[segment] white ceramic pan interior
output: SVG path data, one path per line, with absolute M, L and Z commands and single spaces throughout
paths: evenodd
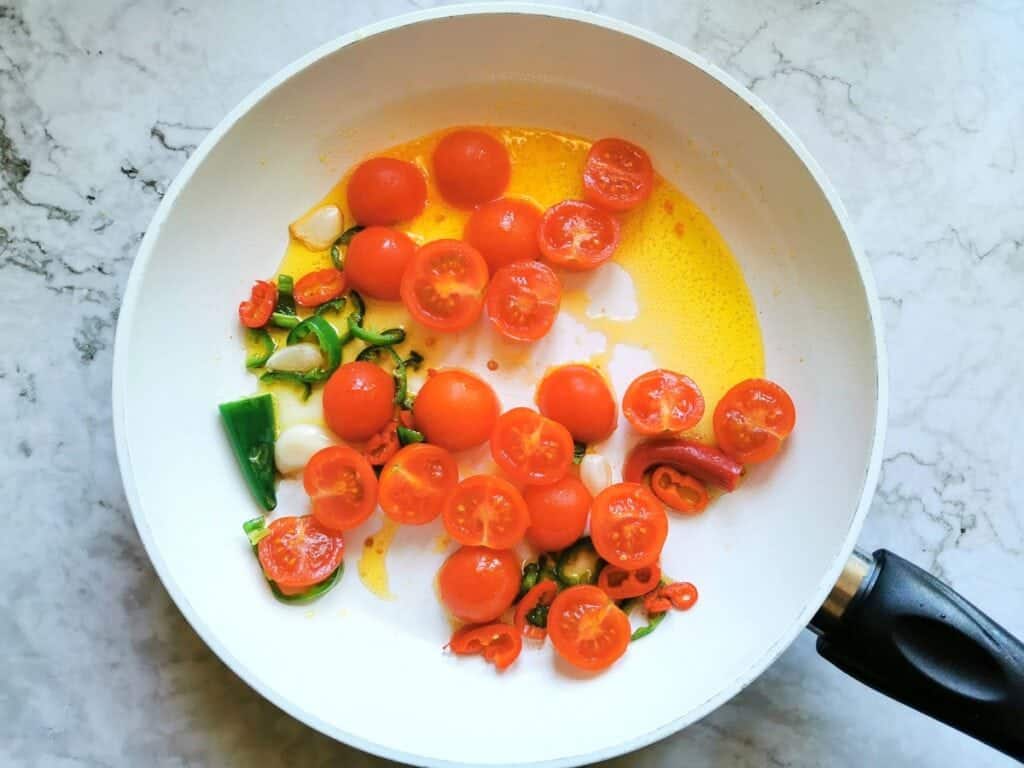
M 121 470 L 139 531 L 158 573 L 185 616 L 219 656 L 262 695 L 313 727 L 365 750 L 418 764 L 576 764 L 633 749 L 685 726 L 738 692 L 789 644 L 823 600 L 852 546 L 876 477 L 884 413 L 884 368 L 867 268 L 850 240 L 841 206 L 814 164 L 788 131 L 756 99 L 694 54 L 634 29 L 569 12 L 488 6 L 487 12 L 435 12 L 386 23 L 337 41 L 305 57 L 253 94 L 213 131 L 168 192 L 142 245 L 125 297 L 116 345 L 114 414 Z M 672 619 L 603 675 L 581 677 L 555 662 L 551 651 L 525 655 L 508 675 L 441 653 L 450 630 L 433 595 L 432 579 L 440 560 L 424 535 L 402 534 L 391 555 L 394 602 L 381 602 L 362 588 L 351 563 L 340 587 L 311 608 L 285 607 L 271 599 L 241 534 L 240 522 L 256 513 L 218 422 L 216 404 L 253 391 L 253 380 L 243 370 L 234 307 L 254 278 L 272 274 L 286 245 L 287 225 L 331 187 L 348 166 L 370 152 L 445 126 L 469 123 L 541 126 L 590 137 L 622 135 L 648 148 L 658 169 L 708 212 L 741 263 L 759 312 L 769 377 L 784 383 L 799 407 L 799 426 L 777 466 L 755 469 L 742 488 L 696 520 L 674 520 L 664 567 L 700 585 L 700 609 Z

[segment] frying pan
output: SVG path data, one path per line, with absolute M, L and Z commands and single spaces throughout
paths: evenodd
M 328 44 L 294 63 L 251 94 L 208 136 L 170 188 L 144 238 L 128 284 L 117 333 L 113 393 L 118 459 L 136 525 L 156 570 L 181 611 L 210 647 L 253 688 L 295 717 L 340 740 L 389 758 L 427 765 L 575 765 L 630 751 L 679 730 L 728 700 L 764 670 L 809 623 L 822 656 L 870 685 L 1021 759 L 1024 750 L 1024 647 L 992 621 L 940 582 L 890 552 L 853 552 L 878 476 L 886 417 L 886 371 L 878 305 L 867 263 L 859 252 L 836 194 L 799 141 L 754 95 L 693 53 L 641 30 L 585 14 L 546 8 L 490 5 L 440 9 L 377 24 Z M 400 600 L 381 603 L 348 574 L 338 589 L 309 610 L 282 606 L 262 586 L 238 525 L 253 511 L 216 419 L 215 404 L 252 391 L 252 381 L 242 370 L 232 307 L 254 276 L 273 273 L 286 241 L 286 225 L 333 185 L 347 166 L 371 151 L 447 126 L 470 123 L 539 126 L 586 136 L 623 135 L 648 148 L 661 172 L 708 212 L 741 264 L 759 312 L 769 377 L 784 383 L 799 407 L 800 424 L 777 463 L 751 471 L 742 489 L 696 520 L 674 520 L 663 560 L 666 572 L 694 581 L 702 591 L 700 608 L 669 622 L 599 676 L 573 673 L 547 652 L 524 655 L 508 675 L 440 653 L 449 630 L 430 588 L 440 558 L 417 533 L 401 533 L 390 563 Z

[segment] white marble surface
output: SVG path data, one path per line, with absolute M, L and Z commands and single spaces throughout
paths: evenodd
M 172 177 L 204 134 L 256 84 L 310 48 L 369 21 L 432 4 L 419 2 L 203 2 L 199 0 L 19 0 L 0 4 L 0 372 L 4 554 L 0 561 L 0 762 L 4 766 L 384 765 L 293 722 L 242 684 L 209 652 L 173 607 L 145 558 L 121 492 L 110 427 L 111 347 L 121 292 L 143 231 Z M 654 29 L 704 54 L 754 89 L 795 129 L 835 183 L 853 217 L 883 296 L 891 359 L 892 406 L 883 477 L 861 541 L 864 547 L 888 546 L 950 581 L 1018 635 L 1024 635 L 1024 404 L 1024 5 L 1015 0 L 861 2 L 725 0 L 652 3 L 590 0 L 583 7 Z M 611 762 L 614 766 L 1006 765 L 1007 759 L 856 684 L 817 658 L 808 632 L 755 684 L 703 722 L 640 753 Z

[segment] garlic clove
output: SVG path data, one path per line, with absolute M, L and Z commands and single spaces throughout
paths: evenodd
M 324 205 L 313 210 L 291 224 L 289 228 L 291 235 L 312 250 L 319 251 L 328 249 L 337 239 L 343 231 L 343 219 L 340 209 L 334 205 Z
M 275 461 L 277 470 L 284 475 L 292 474 L 301 471 L 315 453 L 324 448 L 332 445 L 336 442 L 324 428 L 310 424 L 298 424 L 285 429 L 278 437 L 275 443 Z
M 583 458 L 580 465 L 580 479 L 591 495 L 595 496 L 612 484 L 612 471 L 611 466 L 607 459 L 600 454 L 588 453 Z
M 306 342 L 285 347 L 273 353 L 266 361 L 265 367 L 270 370 L 293 372 L 305 372 L 324 366 L 324 358 L 318 346 Z

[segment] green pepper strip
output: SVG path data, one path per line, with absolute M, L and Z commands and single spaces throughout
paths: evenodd
M 276 346 L 274 340 L 265 329 L 248 329 L 247 338 L 247 344 L 254 347 L 259 344 L 258 349 L 249 353 L 246 358 L 245 362 L 246 368 L 258 368 L 263 366 L 274 352 Z
M 326 380 L 340 366 L 342 354 L 342 342 L 333 326 L 322 317 L 316 314 L 307 318 L 289 332 L 286 342 L 289 346 L 304 341 L 311 332 L 315 336 L 326 361 L 325 367 L 316 369 L 302 374 L 302 380 L 306 382 L 318 382 Z
M 397 426 L 397 433 L 400 444 L 404 446 L 415 443 L 424 443 L 425 437 L 421 432 L 401 425 Z
M 287 329 L 293 329 L 301 322 L 300 318 L 293 314 L 288 314 L 275 311 L 271 316 L 270 322 L 277 327 Z
M 534 626 L 542 628 L 546 628 L 548 619 L 549 610 L 550 606 L 539 604 L 527 612 L 525 619 L 528 623 Z
M 357 361 L 365 361 L 376 362 L 379 358 L 379 354 L 384 351 L 390 353 L 394 365 L 393 374 L 396 386 L 394 402 L 405 410 L 411 408 L 411 403 L 408 397 L 408 382 L 406 369 L 407 361 L 402 359 L 391 345 L 374 344 L 366 347 L 357 354 Z M 413 361 L 413 365 L 417 368 L 423 357 L 413 350 L 409 359 Z
M 340 246 L 348 246 L 354 236 L 365 228 L 363 225 L 356 225 L 344 231 L 334 243 L 331 247 L 330 252 L 332 263 L 337 270 L 344 270 L 344 260 L 341 255 Z
M 282 593 L 275 582 L 264 576 L 275 598 L 283 603 L 292 604 L 304 604 L 314 601 L 332 589 L 338 583 L 343 573 L 344 565 L 342 562 L 335 570 L 322 581 L 309 587 L 306 591 L 295 595 L 286 595 Z M 243 529 L 252 545 L 253 553 L 258 557 L 257 544 L 270 533 L 262 517 L 243 522 Z
M 538 583 L 540 574 L 540 566 L 535 562 L 527 562 L 523 568 L 523 572 L 519 592 L 519 600 L 531 589 Z
M 585 443 L 578 441 L 574 441 L 573 464 L 580 465 L 587 451 L 587 446 Z
M 662 612 L 649 615 L 647 625 L 638 628 L 631 634 L 631 641 L 635 641 L 644 637 L 652 633 L 660 624 L 664 619 L 668 612 Z
M 290 316 L 296 315 L 296 309 L 293 295 L 294 287 L 294 280 L 290 275 L 282 274 L 277 277 L 278 299 L 274 312 L 278 314 Z
M 275 437 L 275 420 L 273 400 L 269 393 L 220 404 L 219 410 L 231 445 L 247 485 L 258 503 L 267 510 L 273 510 L 276 506 L 274 447 Z
M 391 346 L 399 344 L 405 340 L 406 334 L 403 328 L 393 328 L 378 332 L 363 328 L 361 324 L 361 318 L 357 321 L 353 313 L 348 318 L 348 333 L 352 336 L 374 346 Z
M 314 314 L 318 315 L 322 315 L 330 311 L 339 312 L 343 309 L 346 303 L 346 299 L 343 297 L 339 297 L 339 298 L 326 302 L 317 307 L 314 311 Z
M 284 382 L 293 384 L 302 388 L 303 392 L 302 397 L 303 401 L 308 400 L 312 388 L 310 383 L 304 379 L 305 374 L 286 371 L 269 371 L 260 376 L 260 381 L 265 383 Z

